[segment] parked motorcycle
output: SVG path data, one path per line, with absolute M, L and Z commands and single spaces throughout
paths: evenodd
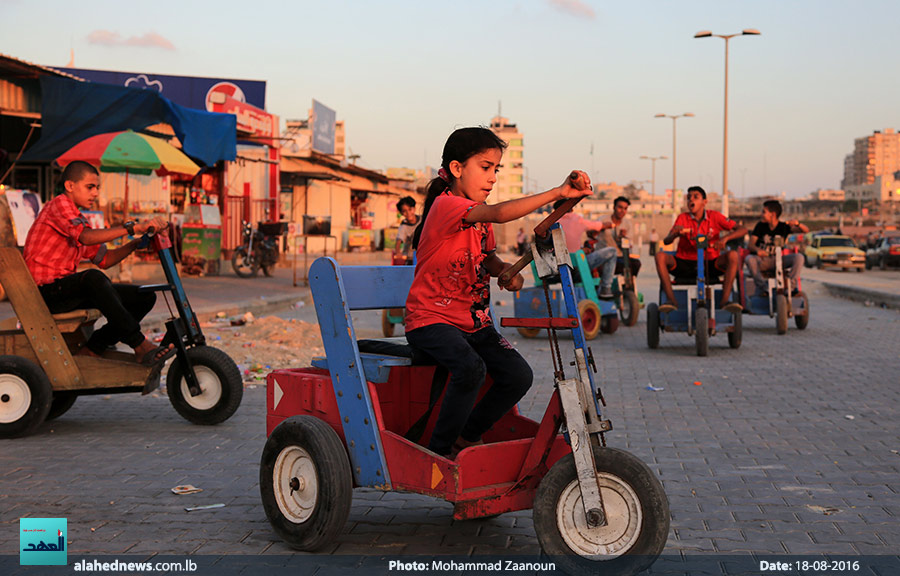
M 278 239 L 285 231 L 285 224 L 280 222 L 260 222 L 255 230 L 250 222 L 244 221 L 243 226 L 243 244 L 235 249 L 232 255 L 232 266 L 237 275 L 244 278 L 256 276 L 261 267 L 266 277 L 271 276 L 279 257 Z

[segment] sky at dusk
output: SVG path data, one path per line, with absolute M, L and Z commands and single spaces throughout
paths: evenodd
M 729 187 L 737 197 L 785 192 L 788 197 L 804 196 L 815 189 L 840 187 L 844 156 L 852 150 L 853 139 L 886 128 L 900 128 L 900 48 L 897 41 L 900 3 L 893 0 L 628 1 L 570 0 L 431 0 L 244 2 L 157 1 L 147 2 L 0 0 L 0 53 L 46 66 L 66 66 L 73 50 L 75 68 L 261 80 L 267 81 L 266 109 L 284 119 L 305 118 L 313 97 L 334 109 L 346 124 L 348 146 L 366 168 L 438 166 L 445 137 L 458 126 L 487 125 L 502 101 L 502 113 L 524 133 L 527 176 L 542 189 L 558 184 L 573 167 L 589 171 L 594 180 L 625 182 L 651 179 L 651 164 L 639 156 L 670 156 L 656 163 L 656 192 L 672 185 L 672 120 L 654 118 L 654 113 L 697 115 L 678 120 L 678 187 L 699 184 L 715 192 L 721 190 L 725 42 L 718 38 L 693 39 L 700 29 L 726 35 L 756 27 L 762 35 L 736 37 L 729 42 Z

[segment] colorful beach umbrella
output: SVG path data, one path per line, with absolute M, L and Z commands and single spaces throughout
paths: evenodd
M 105 172 L 122 172 L 146 175 L 153 173 L 160 175 L 175 173 L 195 175 L 201 168 L 182 152 L 162 139 L 128 130 L 101 134 L 86 139 L 71 148 L 57 159 L 57 163 L 62 167 L 75 160 L 85 161 Z

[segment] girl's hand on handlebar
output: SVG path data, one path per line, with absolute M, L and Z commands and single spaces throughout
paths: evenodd
M 501 289 L 504 289 L 513 292 L 520 290 L 524 284 L 524 278 L 521 273 L 517 273 L 516 275 L 510 278 L 508 282 L 504 283 L 502 277 L 498 277 L 498 283 Z M 510 264 L 504 267 L 504 271 L 512 267 L 512 265 Z
M 574 169 L 559 188 L 560 194 L 560 198 L 580 198 L 591 194 L 592 190 L 590 179 L 587 173 Z

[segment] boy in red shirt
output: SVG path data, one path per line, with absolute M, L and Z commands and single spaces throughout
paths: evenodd
M 163 348 L 155 345 L 142 334 L 139 322 L 154 306 L 157 296 L 152 292 L 140 292 L 137 285 L 113 284 L 105 274 L 95 269 L 76 272 L 77 263 L 87 259 L 104 270 L 116 264 L 137 249 L 140 240 L 136 239 L 112 250 L 107 250 L 106 243 L 120 237 L 143 234 L 152 227 L 161 232 L 169 223 L 157 217 L 144 222 L 129 221 L 118 227 L 93 230 L 79 209 L 91 209 L 99 193 L 99 172 L 87 162 L 75 161 L 66 166 L 62 178 L 65 192 L 46 203 L 28 233 L 24 249 L 24 259 L 51 313 L 61 313 L 80 308 L 98 308 L 107 319 L 107 324 L 93 332 L 86 346 L 79 353 L 98 357 L 110 346 L 122 342 L 133 348 L 138 362 L 149 365 L 164 361 L 174 353 L 174 347 Z
M 722 252 L 727 242 L 747 235 L 747 229 L 718 212 L 706 209 L 707 200 L 705 191 L 700 186 L 693 186 L 688 189 L 688 211 L 679 215 L 672 228 L 663 240 L 663 244 L 670 244 L 675 238 L 679 239 L 676 256 L 660 251 L 656 252 L 655 258 L 658 275 L 667 301 L 660 303 L 659 311 L 665 313 L 677 310 L 670 274 L 680 277 L 697 277 L 697 235 L 702 234 L 707 236 L 709 244 L 705 252 L 706 277 L 710 278 L 713 264 L 715 269 L 725 273 L 722 291 L 722 301 L 726 310 L 732 313 L 742 312 L 742 306 L 737 302 L 729 302 L 733 283 L 738 271 L 739 259 L 736 251 Z M 731 231 L 727 236 L 720 237 L 721 231 Z

